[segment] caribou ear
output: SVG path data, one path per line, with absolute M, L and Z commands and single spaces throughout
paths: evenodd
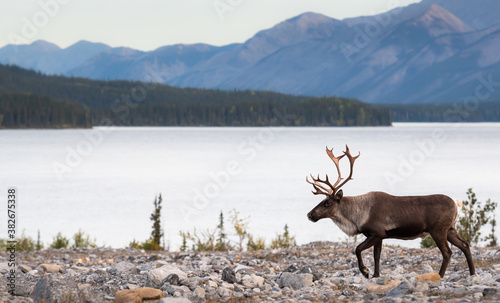
M 335 200 L 340 201 L 343 196 L 343 192 L 341 188 L 335 195 Z

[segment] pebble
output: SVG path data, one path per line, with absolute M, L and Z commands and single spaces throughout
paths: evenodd
M 497 301 L 500 296 L 500 256 L 495 248 L 473 248 L 473 257 L 478 265 L 476 276 L 470 277 L 464 256 L 454 253 L 443 280 L 432 268 L 440 268 L 442 260 L 440 252 L 436 249 L 415 249 L 385 246 L 381 258 L 381 277 L 366 279 L 360 274 L 354 254 L 354 244 L 323 242 L 314 242 L 309 244 L 289 248 L 246 252 L 146 252 L 141 250 L 100 248 L 48 250 L 37 252 L 17 252 L 16 259 L 20 265 L 16 273 L 16 298 L 8 295 L 6 283 L 0 283 L 0 302 L 23 302 L 76 300 L 85 296 L 87 302 L 141 302 L 148 300 L 164 303 L 239 301 L 260 302 L 369 302 L 373 301 L 392 302 L 436 302 L 445 298 L 447 302 Z M 8 254 L 0 251 L 0 272 L 3 267 L 2 279 L 6 279 L 8 274 L 7 268 Z M 363 256 L 366 265 L 373 274 L 373 257 L 366 252 Z

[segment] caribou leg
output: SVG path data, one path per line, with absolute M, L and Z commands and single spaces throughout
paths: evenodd
M 443 258 L 442 266 L 441 267 L 439 273 L 442 279 L 443 278 L 450 260 L 452 253 L 447 241 L 447 232 L 439 232 L 437 233 L 431 233 L 431 235 L 440 251 L 441 251 Z
M 374 269 L 374 273 L 373 277 L 379 277 L 380 275 L 380 259 L 382 247 L 382 240 L 380 240 L 380 241 L 374 244 L 374 262 L 375 264 Z
M 464 254 L 467 260 L 468 265 L 470 273 L 470 275 L 474 275 L 475 273 L 475 267 L 472 258 L 470 250 L 470 246 L 468 242 L 463 239 L 458 233 L 455 228 L 450 228 L 447 235 L 447 240 L 454 245 L 460 249 Z
M 363 251 L 371 247 L 378 242 L 379 242 L 383 241 L 379 238 L 374 236 L 368 236 L 367 239 L 357 246 L 355 250 L 358 262 L 358 266 L 362 274 L 367 278 L 369 277 L 369 272 L 367 268 L 364 264 L 362 259 L 362 255 L 361 255 Z

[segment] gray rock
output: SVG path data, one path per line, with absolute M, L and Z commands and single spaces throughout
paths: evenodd
M 406 281 L 404 281 L 397 286 L 389 291 L 386 296 L 389 297 L 401 297 L 412 293 L 413 291 L 413 285 Z
M 34 288 L 34 284 L 30 283 L 25 283 L 21 284 L 16 284 L 15 287 L 14 293 L 16 296 L 27 297 L 31 294 Z
M 132 263 L 124 261 L 118 263 L 109 270 L 110 273 L 115 275 L 128 274 L 136 274 L 139 272 L 138 271 L 135 265 Z
M 198 299 L 205 299 L 206 292 L 205 291 L 202 287 L 199 286 L 195 288 L 192 294 L 192 296 Z
M 18 267 L 21 272 L 26 273 L 32 270 L 32 268 L 26 265 L 19 265 Z
M 298 271 L 298 268 L 292 264 L 293 265 L 290 265 L 287 269 L 286 268 L 284 272 L 289 272 L 294 273 Z
M 161 285 L 167 284 L 172 285 L 179 285 L 179 276 L 177 274 L 173 273 L 174 274 L 169 274 L 166 278 L 162 280 Z
M 178 279 L 183 280 L 187 279 L 187 274 L 178 268 L 174 266 L 170 265 L 165 265 L 161 267 L 154 269 L 148 272 L 148 280 L 153 288 L 160 288 L 162 285 L 163 280 L 169 275 L 171 274 L 175 274 L 180 278 Z
M 80 296 L 82 299 L 85 298 L 85 302 L 88 303 L 100 303 L 105 301 L 105 297 L 104 293 L 95 291 L 95 290 L 90 287 L 86 287 L 80 290 L 81 296 Z
M 494 288 L 488 287 L 489 288 L 485 288 L 482 292 L 484 298 L 490 298 L 497 297 L 499 292 L 498 288 Z
M 0 273 L 4 274 L 5 273 L 9 272 L 11 268 L 10 266 L 9 268 L 8 262 L 2 262 L 4 263 L 0 263 Z
M 321 279 L 321 274 L 320 274 L 316 271 L 310 266 L 305 266 L 298 272 L 301 273 L 308 273 L 313 275 L 313 282 L 318 280 Z
M 217 294 L 222 298 L 229 298 L 233 296 L 233 291 L 229 289 L 223 287 L 219 287 L 216 291 Z
M 283 272 L 280 277 L 278 282 L 281 288 L 282 287 L 291 287 L 295 289 L 299 289 L 305 287 L 311 286 L 313 282 L 313 275 L 311 274 L 298 274 L 287 272 Z
M 263 286 L 264 282 L 264 278 L 261 277 L 254 274 L 250 274 L 252 275 L 245 275 L 242 279 L 242 283 L 245 287 L 250 288 L 260 287 Z
M 379 285 L 387 285 L 389 281 L 389 277 L 385 276 L 386 277 L 380 277 L 376 279 L 376 283 Z
M 190 290 L 195 290 L 200 284 L 201 279 L 198 277 L 192 277 L 188 279 L 186 283 Z
M 236 278 L 236 274 L 235 273 L 231 268 L 227 267 L 223 269 L 222 276 L 222 280 L 227 282 L 230 283 L 235 283 L 237 282 Z
M 44 302 L 48 303 L 55 302 L 76 302 L 80 300 L 80 294 L 76 283 L 72 277 L 70 277 L 58 274 L 49 274 L 42 277 L 36 284 L 30 296 L 32 298 L 37 302 Z

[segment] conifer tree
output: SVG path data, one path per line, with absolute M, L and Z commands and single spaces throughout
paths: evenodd
M 162 197 L 161 193 L 160 193 L 158 198 L 155 197 L 154 204 L 154 210 L 150 218 L 152 222 L 153 220 L 153 224 L 152 228 L 153 228 L 151 236 L 153 244 L 153 249 L 155 250 L 159 250 L 161 249 L 160 242 L 163 235 L 161 225 L 161 209 Z

